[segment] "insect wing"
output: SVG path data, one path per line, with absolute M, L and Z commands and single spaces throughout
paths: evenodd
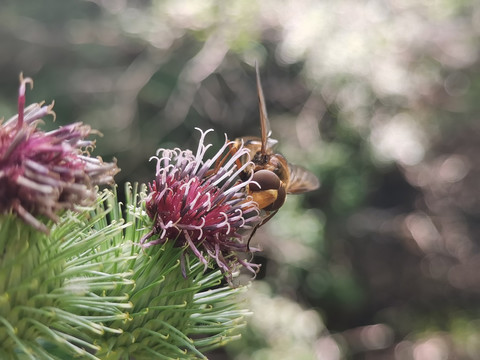
M 297 194 L 315 190 L 319 188 L 320 183 L 317 177 L 312 173 L 304 168 L 303 167 L 291 164 L 288 164 L 290 173 L 290 181 L 288 186 L 287 193 L 293 194 Z
M 259 73 L 258 64 L 256 64 L 256 75 L 257 89 L 259 105 L 261 129 L 262 149 L 261 147 L 262 155 L 266 153 L 268 139 L 271 133 L 270 126 L 267 114 L 266 106 Z

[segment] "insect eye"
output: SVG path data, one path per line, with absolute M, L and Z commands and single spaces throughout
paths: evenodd
M 250 183 L 250 190 L 255 191 L 275 189 L 275 190 L 280 188 L 280 179 L 276 174 L 271 171 L 267 170 L 260 170 L 255 172 L 251 180 L 257 183 Z

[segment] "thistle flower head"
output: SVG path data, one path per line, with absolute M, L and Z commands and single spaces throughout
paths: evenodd
M 20 85 L 18 99 L 18 114 L 5 122 L 0 121 L 0 214 L 14 212 L 26 222 L 41 231 L 48 232 L 48 228 L 34 216 L 43 215 L 56 221 L 58 211 L 64 209 L 73 209 L 77 206 L 92 205 L 96 198 L 96 185 L 113 182 L 113 177 L 119 170 L 115 163 L 105 163 L 99 158 L 91 158 L 86 149 L 94 149 L 94 141 L 85 139 L 93 132 L 89 126 L 77 123 L 61 127 L 49 132 L 43 132 L 37 128 L 41 118 L 49 114 L 55 115 L 52 110 L 53 105 L 32 104 L 25 109 L 25 92 L 27 84 L 33 85 L 32 79 L 20 77 Z
M 244 191 L 250 180 L 240 181 L 237 176 L 248 167 L 250 163 L 245 163 L 240 168 L 236 165 L 240 159 L 249 153 L 248 149 L 241 147 L 232 155 L 228 150 L 232 143 L 227 141 L 211 159 L 204 159 L 206 151 L 211 145 L 204 145 L 204 138 L 209 131 L 203 132 L 197 128 L 201 132 L 201 136 L 196 154 L 189 150 L 173 149 L 158 149 L 157 156 L 156 179 L 149 186 L 150 192 L 146 199 L 146 210 L 153 223 L 153 229 L 141 239 L 141 243 L 146 247 L 163 243 L 168 240 L 175 241 L 176 245 L 190 248 L 206 267 L 209 258 L 213 258 L 230 283 L 232 271 L 241 265 L 255 273 L 259 266 L 238 258 L 241 252 L 255 251 L 257 249 L 249 249 L 245 240 L 245 229 L 250 229 L 259 222 L 258 207 Z

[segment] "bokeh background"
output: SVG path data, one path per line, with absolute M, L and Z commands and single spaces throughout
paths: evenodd
M 258 0 L 57 0 L 3 1 L 0 7 L 0 112 L 6 119 L 15 113 L 19 72 L 35 79 L 34 92 L 28 92 L 28 102 L 55 100 L 56 125 L 47 120 L 45 128 L 81 120 L 105 134 L 97 140 L 96 153 L 108 161 L 115 156 L 122 170 L 116 181 L 148 182 L 153 178 L 153 165 L 147 161 L 158 147 L 193 148 L 199 136 L 194 127 L 217 130 L 208 139 L 219 146 L 227 133 L 230 138 L 259 134 L 254 64 L 259 63 L 274 138 L 279 139 L 279 149 L 291 162 L 304 165 L 322 180 L 320 190 L 301 196 L 290 196 L 282 210 L 253 239 L 264 249 L 256 259 L 264 267 L 246 297 L 253 314 L 241 340 L 208 355 L 210 359 L 346 359 L 439 360 L 480 358 L 480 165 L 480 2 L 473 0 Z

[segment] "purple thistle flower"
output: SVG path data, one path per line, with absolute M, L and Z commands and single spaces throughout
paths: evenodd
M 104 163 L 101 158 L 89 158 L 88 150 L 94 149 L 95 141 L 84 139 L 93 132 L 90 127 L 79 122 L 48 132 L 41 131 L 37 127 L 43 117 L 50 114 L 54 116 L 53 105 L 33 104 L 25 108 L 25 93 L 27 84 L 33 87 L 32 79 L 21 76 L 18 100 L 18 114 L 5 122 L 0 120 L 0 214 L 14 212 L 27 223 L 38 230 L 48 233 L 48 228 L 34 216 L 43 215 L 54 221 L 58 219 L 56 213 L 63 209 L 73 209 L 77 206 L 87 206 L 93 204 L 97 196 L 96 185 L 113 182 L 113 177 L 119 170 L 115 163 Z
M 153 158 L 157 160 L 155 181 L 148 185 L 150 192 L 146 199 L 146 213 L 154 221 L 152 230 L 141 239 L 141 244 L 145 247 L 163 243 L 169 240 L 175 241 L 176 246 L 189 247 L 204 265 L 208 266 L 208 258 L 213 258 L 230 284 L 233 271 L 242 265 L 254 274 L 260 266 L 239 258 L 239 254 L 258 250 L 247 247 L 244 235 L 247 229 L 250 229 L 260 221 L 258 207 L 246 193 L 245 188 L 252 180 L 242 181 L 238 179 L 238 175 L 252 164 L 248 162 L 237 168 L 238 160 L 249 153 L 248 149 L 241 147 L 235 154 L 230 154 L 229 147 L 232 143 L 227 141 L 211 159 L 204 160 L 205 153 L 212 144 L 204 145 L 204 139 L 209 130 L 204 132 L 197 128 L 201 133 L 197 154 L 193 154 L 190 150 L 169 149 L 159 149 Z M 182 263 L 182 270 L 185 277 L 185 270 Z M 224 163 L 219 167 L 219 161 Z M 154 240 L 148 240 L 157 235 Z

